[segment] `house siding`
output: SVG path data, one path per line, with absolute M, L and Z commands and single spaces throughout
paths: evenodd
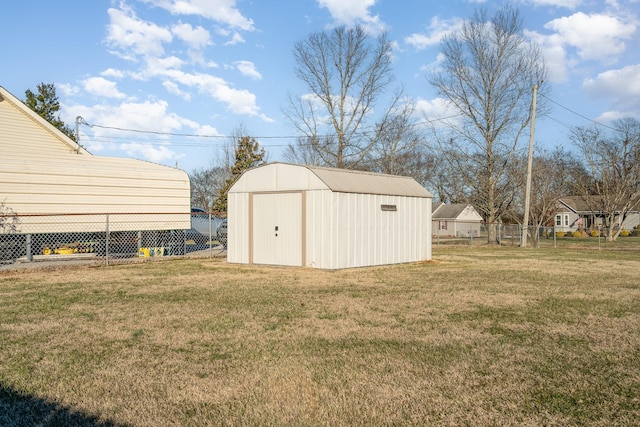
M 4 206 L 19 215 L 19 233 L 36 233 L 78 231 L 103 231 L 105 226 L 104 214 L 111 214 L 112 230 L 161 230 L 190 228 L 190 184 L 188 175 L 182 170 L 134 159 L 102 157 L 92 155 L 34 113 L 0 86 L 0 150 L 3 154 L 0 158 L 0 193 Z M 62 214 L 90 214 L 94 216 L 61 218 Z M 135 219 L 122 214 L 150 214 L 141 222 L 141 216 Z

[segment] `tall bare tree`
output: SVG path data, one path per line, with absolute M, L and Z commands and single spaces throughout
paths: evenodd
M 443 39 L 441 50 L 444 59 L 439 72 L 432 75 L 429 81 L 458 114 L 456 121 L 451 121 L 447 134 L 437 131 L 440 151 L 447 154 L 451 169 L 460 175 L 468 187 L 468 198 L 482 214 L 489 227 L 488 243 L 495 243 L 497 236 L 495 224 L 510 207 L 517 187 L 507 172 L 508 165 L 518 153 L 521 143 L 521 137 L 530 121 L 532 87 L 537 84 L 539 93 L 544 94 L 547 86 L 544 82 L 546 71 L 542 56 L 537 46 L 526 41 L 522 33 L 522 22 L 518 10 L 508 6 L 489 17 L 484 9 L 479 10 L 456 31 Z M 544 114 L 546 106 L 543 101 L 538 104 L 538 114 Z
M 201 207 L 208 211 L 212 210 L 214 201 L 217 199 L 229 175 L 229 169 L 223 165 L 213 165 L 209 167 L 204 167 L 193 170 L 190 174 L 191 192 L 191 205 L 195 207 Z
M 293 146 L 289 151 L 298 149 L 311 150 L 324 165 L 342 168 L 357 168 L 366 158 L 373 143 L 372 138 L 361 131 L 370 116 L 376 103 L 392 80 L 391 67 L 391 45 L 385 33 L 381 34 L 374 44 L 362 26 L 350 28 L 342 26 L 325 32 L 313 33 L 306 39 L 295 44 L 293 51 L 296 64 L 295 74 L 306 86 L 310 93 L 301 97 L 289 97 L 289 106 L 284 110 L 291 123 L 305 137 L 298 141 L 298 147 Z
M 572 132 L 571 139 L 583 158 L 589 177 L 581 182 L 577 190 L 591 210 L 595 212 L 601 212 L 605 214 L 605 225 L 607 229 L 607 240 L 616 240 L 624 226 L 624 222 L 629 213 L 640 208 L 640 121 L 632 118 L 625 118 L 614 122 L 612 127 L 616 130 L 608 134 L 599 126 L 587 127 L 577 127 Z
M 426 138 L 421 128 L 416 125 L 415 113 L 415 104 L 410 100 L 403 97 L 401 93 L 397 93 L 395 100 L 385 114 L 376 124 L 370 155 L 372 165 L 371 169 L 385 174 L 412 176 L 418 180 L 425 172 L 424 167 L 428 157 L 424 143 Z
M 537 149 L 533 159 L 531 190 L 530 188 L 529 235 L 534 246 L 539 247 L 540 228 L 552 222 L 557 212 L 559 200 L 572 192 L 577 178 L 584 176 L 584 170 L 578 161 L 573 158 L 571 154 L 557 146 L 553 151 L 542 149 Z M 518 190 L 517 202 L 513 207 L 511 216 L 518 219 L 523 217 L 526 182 L 527 156 L 522 155 L 510 165 L 510 172 L 518 184 Z

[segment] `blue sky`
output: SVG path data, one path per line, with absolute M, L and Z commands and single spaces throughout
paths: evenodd
M 429 120 L 446 116 L 446 108 L 427 81 L 427 75 L 439 67 L 439 40 L 482 6 L 492 12 L 505 2 L 473 0 L 428 1 L 424 0 L 107 0 L 75 1 L 28 0 L 3 4 L 0 51 L 0 85 L 22 100 L 26 89 L 34 90 L 39 82 L 55 83 L 63 109 L 61 116 L 71 126 L 79 115 L 91 126 L 80 125 L 81 142 L 92 154 L 138 158 L 181 168 L 187 171 L 212 165 L 235 130 L 241 125 L 265 147 L 270 161 L 281 161 L 283 148 L 294 141 L 296 133 L 282 113 L 289 95 L 303 96 L 306 88 L 294 76 L 293 45 L 310 34 L 340 25 L 363 24 L 372 35 L 385 29 L 394 44 L 394 88 L 401 86 L 418 104 L 418 115 Z M 523 17 L 526 37 L 539 43 L 546 59 L 551 85 L 550 98 L 557 103 L 551 115 L 536 122 L 536 144 L 548 147 L 567 146 L 570 126 L 591 124 L 584 117 L 606 124 L 620 117 L 640 117 L 640 0 L 522 0 L 514 2 Z M 130 132 L 111 128 L 158 132 L 154 133 Z

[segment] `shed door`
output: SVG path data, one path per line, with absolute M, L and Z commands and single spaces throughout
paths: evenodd
M 272 193 L 270 194 L 253 194 L 253 262 L 259 264 L 302 266 L 302 193 Z

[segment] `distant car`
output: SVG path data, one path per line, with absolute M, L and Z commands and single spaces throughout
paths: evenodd
M 191 229 L 205 236 L 215 233 L 216 227 L 215 218 L 211 218 L 211 222 L 208 212 L 202 208 L 192 207 L 191 210 Z
M 216 238 L 226 249 L 227 245 L 227 220 L 226 218 L 222 220 L 222 221 L 218 227 L 216 233 Z

